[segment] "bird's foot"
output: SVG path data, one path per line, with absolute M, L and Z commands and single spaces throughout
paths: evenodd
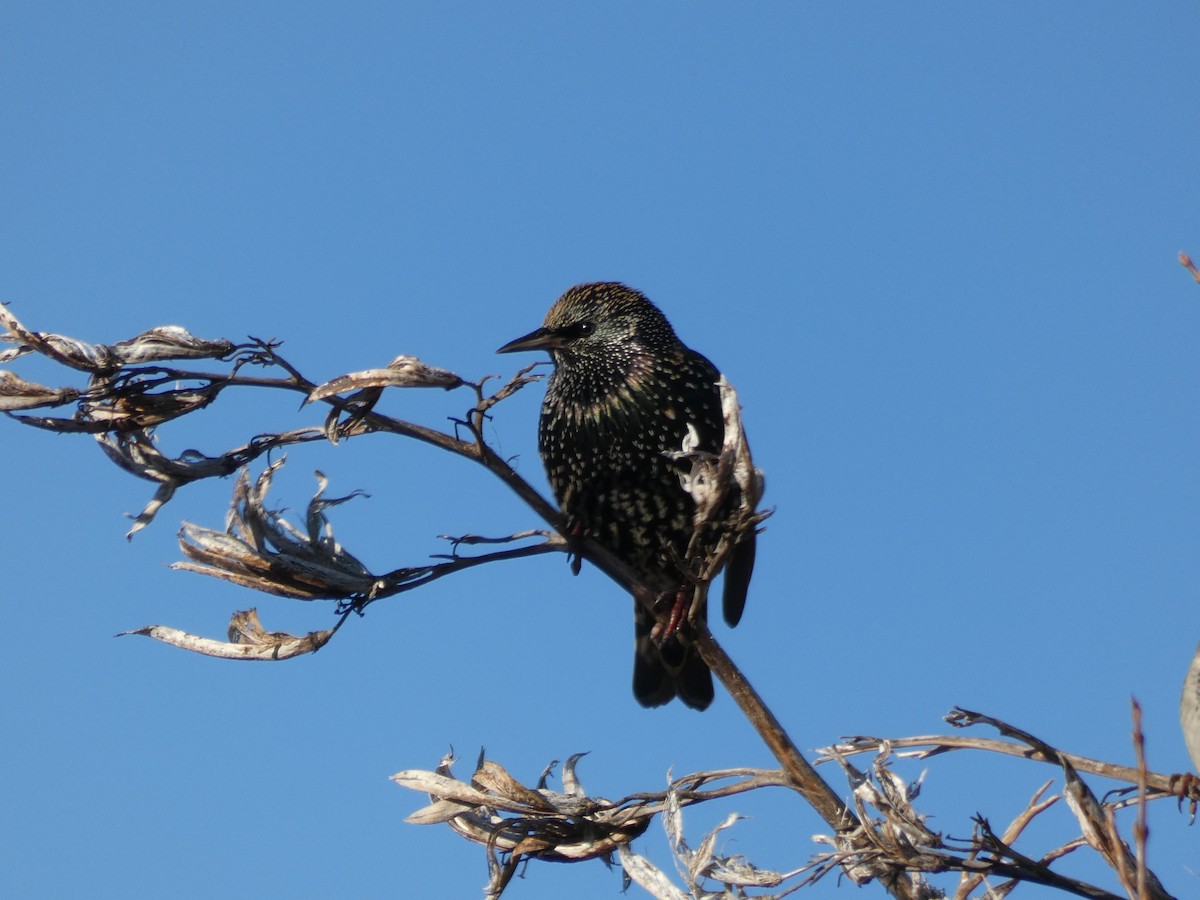
M 675 636 L 678 632 L 690 609 L 691 602 L 691 591 L 686 585 L 674 592 L 664 592 L 659 595 L 655 605 L 658 619 L 651 633 L 651 637 L 660 644 Z
M 1200 777 L 1191 773 L 1172 774 L 1170 781 L 1171 792 L 1176 795 L 1180 811 L 1186 798 L 1189 802 L 1189 810 L 1192 823 L 1196 822 L 1197 806 L 1200 805 Z

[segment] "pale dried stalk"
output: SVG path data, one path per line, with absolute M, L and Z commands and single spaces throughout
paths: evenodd
M 1055 765 L 1055 760 L 1046 757 L 1034 748 L 1015 742 L 969 735 L 921 735 L 909 737 L 881 738 L 865 736 L 851 736 L 838 743 L 819 749 L 816 765 L 834 761 L 837 755 L 845 756 L 877 752 L 885 742 L 895 750 L 912 748 L 915 752 L 895 754 L 900 758 L 925 759 L 947 752 L 959 750 L 977 750 L 1026 759 Z M 1059 755 L 1077 770 L 1136 785 L 1138 778 L 1137 768 L 1106 762 L 1059 750 Z M 1180 796 L 1178 788 L 1179 776 L 1147 772 L 1146 779 L 1150 799 Z
M 770 770 L 736 769 L 697 773 L 671 780 L 667 791 L 634 794 L 615 801 L 588 795 L 577 778 L 576 765 L 585 754 L 573 754 L 562 767 L 563 792 L 548 790 L 546 781 L 556 762 L 545 768 L 534 787 L 526 787 L 497 763 L 485 759 L 481 754 L 469 783 L 454 778 L 451 770 L 452 756 L 444 757 L 436 770 L 406 770 L 391 777 L 399 786 L 429 794 L 431 802 L 407 818 L 413 824 L 448 824 L 460 835 L 487 848 L 490 877 L 486 895 L 498 898 L 523 860 L 580 861 L 596 858 L 609 859 L 615 851 L 631 877 L 657 896 L 684 896 L 660 870 L 628 848 L 631 841 L 642 834 L 655 816 L 661 815 L 693 896 L 700 896 L 701 885 L 772 887 L 795 875 L 759 869 L 738 856 L 729 857 L 716 853 L 715 838 L 737 818 L 728 818 L 691 851 L 682 837 L 682 809 L 687 806 L 763 788 L 789 786 L 785 773 Z M 705 896 L 718 896 L 706 888 Z

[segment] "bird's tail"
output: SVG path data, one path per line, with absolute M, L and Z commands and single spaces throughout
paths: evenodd
M 656 621 L 652 614 L 635 601 L 635 657 L 633 679 L 633 692 L 638 702 L 645 707 L 662 706 L 677 696 L 686 706 L 703 711 L 711 704 L 714 694 L 712 675 L 692 644 L 685 622 L 677 633 L 660 644 L 650 636 Z

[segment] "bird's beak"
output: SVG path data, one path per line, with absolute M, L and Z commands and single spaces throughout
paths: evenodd
M 504 353 L 543 350 L 550 351 L 563 345 L 563 337 L 554 331 L 543 327 L 508 343 L 498 349 L 496 353 Z

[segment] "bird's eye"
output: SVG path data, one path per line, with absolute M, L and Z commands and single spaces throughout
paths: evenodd
M 594 332 L 595 326 L 593 322 L 589 321 L 585 321 L 577 324 L 575 327 L 576 334 L 579 336 L 586 336 Z

